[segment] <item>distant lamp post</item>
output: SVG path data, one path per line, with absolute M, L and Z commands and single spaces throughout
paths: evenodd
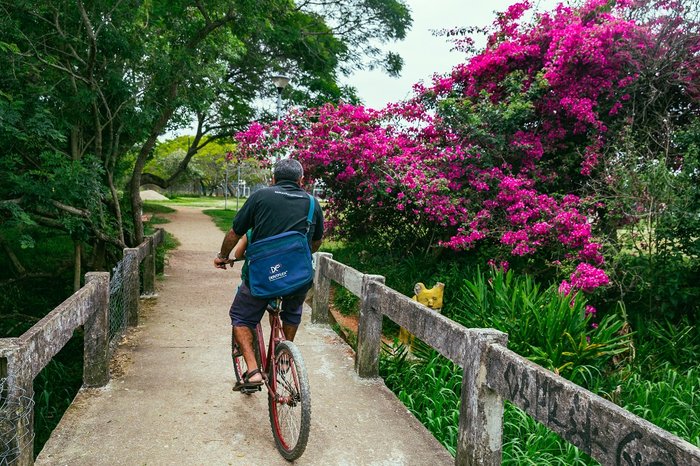
M 241 163 L 239 159 L 238 161 L 237 174 L 237 187 L 236 192 L 237 190 L 236 207 L 237 212 L 239 209 L 240 192 L 241 188 Z
M 233 157 L 232 151 L 228 151 L 225 156 L 226 163 L 225 170 L 225 180 L 224 187 L 225 201 L 225 205 L 224 210 L 227 210 L 227 204 L 229 187 L 229 183 L 228 179 L 229 175 L 229 164 Z
M 271 79 L 277 90 L 277 120 L 279 121 L 281 118 L 282 100 L 281 96 L 284 89 L 289 83 L 290 79 L 289 77 L 282 75 L 276 75 L 271 77 Z M 276 161 L 274 154 L 271 161 L 273 165 Z M 277 137 L 277 142 L 279 142 L 279 133 Z
M 286 76 L 280 75 L 276 75 L 271 77 L 271 79 L 277 90 L 277 120 L 281 119 L 281 109 L 282 103 L 281 96 L 282 92 L 289 82 L 290 78 Z

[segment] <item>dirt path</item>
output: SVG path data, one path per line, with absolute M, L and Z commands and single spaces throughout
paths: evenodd
M 212 261 L 224 235 L 199 209 L 178 207 L 177 213 L 168 216 L 172 223 L 164 225 L 182 244 L 169 258 L 164 277 L 158 284 L 159 299 L 143 306 L 139 327 L 130 332 L 116 355 L 112 381 L 106 388 L 81 391 L 38 458 L 36 464 L 103 465 L 288 465 L 277 453 L 269 425 L 265 393 L 246 396 L 231 391 L 230 324 L 227 312 L 240 276 L 240 269 L 224 271 L 213 268 Z M 365 465 L 452 464 L 452 458 L 379 381 L 360 380 L 354 373 L 351 351 L 328 327 L 310 325 L 307 311 L 297 341 L 309 369 L 312 397 L 312 429 L 306 453 L 295 465 Z

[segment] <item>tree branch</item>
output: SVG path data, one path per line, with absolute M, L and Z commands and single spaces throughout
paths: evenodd
M 37 223 L 66 232 L 69 232 L 64 225 L 59 221 L 55 219 L 35 213 L 32 213 L 32 217 Z M 95 237 L 108 243 L 113 244 L 121 248 L 127 247 L 127 245 L 122 241 L 116 238 L 110 236 L 94 227 L 90 228 Z
M 198 9 L 204 18 L 207 24 L 211 24 L 211 18 L 202 4 L 200 0 L 196 0 L 195 3 Z
M 172 185 L 177 179 L 187 168 L 189 163 L 194 155 L 202 148 L 211 142 L 209 139 L 205 140 L 201 145 L 199 144 L 205 134 L 202 130 L 204 122 L 204 117 L 201 113 L 198 117 L 198 122 L 197 131 L 194 139 L 189 146 L 186 154 L 182 161 L 181 160 L 176 170 L 171 176 L 166 179 L 160 177 L 149 173 L 143 173 L 141 180 L 141 185 L 148 184 L 153 184 L 164 189 Z
M 51 203 L 59 209 L 74 215 L 79 216 L 85 218 L 90 218 L 90 212 L 86 210 L 67 205 L 55 200 Z
M 18 205 L 23 201 L 23 197 L 20 197 L 20 198 L 4 200 L 0 200 L 0 207 L 4 207 L 6 205 L 15 204 L 13 205 Z
M 52 272 L 25 272 L 13 278 L 7 279 L 0 281 L 0 285 L 5 285 L 17 282 L 25 279 L 38 278 L 51 278 L 56 276 L 73 267 L 73 261 L 69 262 L 66 262 L 60 265 L 59 269 L 53 269 Z M 4 318 L 6 316 L 0 316 Z
M 83 4 L 82 0 L 78 0 L 77 4 L 79 9 L 82 21 L 84 24 L 89 40 L 90 45 L 87 66 L 87 74 L 88 78 L 92 83 L 93 79 L 96 53 L 97 46 L 96 45 L 96 38 L 94 30 Z
M 234 12 L 231 8 L 223 17 L 215 21 L 207 21 L 206 26 L 196 33 L 194 37 L 187 43 L 186 48 L 190 50 L 194 50 L 200 42 L 206 38 L 210 34 L 215 30 L 225 25 L 230 21 L 234 20 Z
M 21 276 L 21 275 L 26 274 L 26 270 L 12 250 L 2 237 L 0 237 L 0 243 L 5 251 L 17 273 Z

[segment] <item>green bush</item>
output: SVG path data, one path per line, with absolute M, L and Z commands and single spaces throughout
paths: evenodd
M 553 285 L 542 290 L 530 276 L 516 276 L 512 271 L 506 272 L 491 270 L 487 273 L 477 272 L 472 280 L 464 280 L 454 301 L 443 312 L 454 320 L 468 327 L 491 327 L 509 334 L 509 349 L 580 385 L 587 386 L 595 375 L 610 371 L 613 357 L 630 350 L 630 335 L 620 332 L 626 323 L 613 313 L 602 318 L 595 329 L 591 316 L 585 316 L 586 301 L 579 293 L 574 299 L 561 295 Z
M 690 367 L 697 367 L 700 353 L 700 327 L 691 324 L 688 319 L 684 318 L 675 323 L 667 320 L 657 321 L 647 319 L 640 325 L 635 338 L 637 356 L 635 361 L 639 371 L 650 376 L 659 372 L 664 373 L 670 368 L 682 371 Z
M 671 432 L 700 447 L 700 373 L 697 362 L 700 351 L 700 330 L 686 319 L 682 319 L 678 322 L 646 320 L 635 335 L 636 358 L 626 369 L 627 373 L 614 382 L 618 385 L 606 396 L 630 411 L 662 428 Z
M 545 465 L 558 466 L 599 465 L 599 463 L 548 429 L 511 403 L 506 402 L 504 407 L 503 430 L 503 465 L 529 465 L 536 466 Z
M 459 407 L 462 377 L 461 369 L 432 350 L 417 360 L 408 358 L 406 347 L 393 348 L 384 347 L 379 368 L 386 384 L 406 406 L 451 453 L 455 454 L 457 441 L 459 420 Z
M 454 456 L 458 437 L 459 416 L 462 376 L 463 370 L 431 349 L 419 359 L 409 359 L 404 348 L 389 348 L 385 347 L 380 362 L 380 373 L 384 378 L 386 384 L 406 406 L 446 448 Z M 539 465 L 594 465 L 598 463 L 510 403 L 505 403 L 503 423 L 503 464 L 520 465 L 524 464 Z
M 697 320 L 700 316 L 700 260 L 678 253 L 665 251 L 653 253 L 622 254 L 617 258 L 613 278 L 625 292 L 623 297 L 636 327 L 644 320 L 665 319 L 676 321 L 685 318 Z M 615 289 L 611 289 L 609 299 L 621 299 L 614 295 Z
M 700 385 L 700 371 L 696 365 L 692 369 L 681 371 L 667 365 L 662 368 L 657 369 L 655 377 L 651 380 L 647 379 L 644 373 L 635 373 L 623 383 L 620 389 L 621 404 L 624 408 L 654 424 L 700 447 L 700 393 L 698 389 Z
M 562 296 L 555 287 L 541 288 L 529 277 L 492 270 L 485 273 L 478 271 L 471 280 L 465 278 L 458 266 L 438 272 L 453 288 L 442 312 L 467 327 L 485 327 L 496 328 L 509 334 L 509 348 L 537 363 L 579 384 L 586 385 L 596 384 L 601 374 L 608 374 L 614 369 L 613 357 L 630 350 L 630 336 L 621 331 L 625 322 L 615 315 L 604 317 L 595 329 L 591 317 L 585 315 L 586 299 Z M 379 369 L 388 385 L 406 405 L 453 454 L 456 447 L 462 370 L 430 349 L 418 345 L 415 353 L 420 359 L 409 359 L 403 350 L 386 351 Z M 504 416 L 504 462 L 514 464 L 597 464 L 584 454 L 513 406 L 508 406 Z

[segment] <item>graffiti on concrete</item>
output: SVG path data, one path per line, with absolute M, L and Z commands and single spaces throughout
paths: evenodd
M 639 431 L 632 431 L 620 440 L 617 444 L 615 462 L 616 466 L 679 466 L 673 454 L 666 449 L 652 438 L 649 438 Z M 650 444 L 656 447 L 649 451 Z
M 508 399 L 586 453 L 608 464 L 619 466 L 676 466 L 680 464 L 674 452 L 669 450 L 670 445 L 653 432 L 646 432 L 636 424 L 631 413 L 628 423 L 624 417 L 611 422 L 607 409 L 588 392 L 571 390 L 545 370 L 537 370 L 527 366 L 513 362 L 508 362 L 502 374 L 502 380 Z

